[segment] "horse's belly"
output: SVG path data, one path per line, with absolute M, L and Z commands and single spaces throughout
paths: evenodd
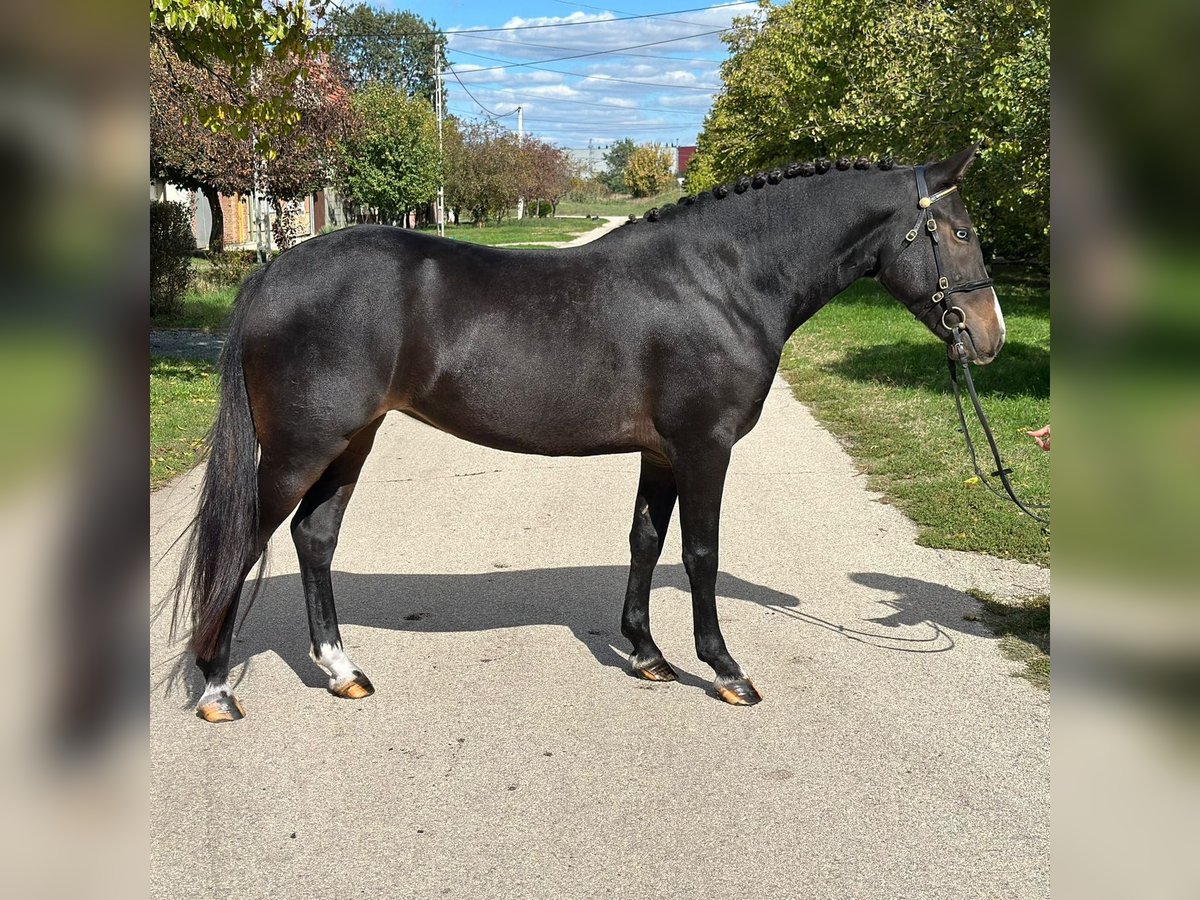
M 401 407 L 401 411 L 445 432 L 474 443 L 508 451 L 546 455 L 588 455 L 656 448 L 657 436 L 646 417 L 626 397 L 598 391 L 582 395 L 559 387 L 531 391 L 513 387 L 478 382 L 467 385 L 443 382 L 437 388 Z

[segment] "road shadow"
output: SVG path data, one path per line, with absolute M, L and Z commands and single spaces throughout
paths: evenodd
M 613 565 L 517 570 L 500 569 L 481 574 L 362 574 L 334 571 L 333 579 L 340 623 L 416 633 L 459 633 L 542 625 L 565 626 L 600 664 L 625 670 L 627 643 L 620 632 L 619 622 L 629 567 Z M 325 677 L 309 658 L 309 634 L 300 576 L 293 574 L 265 578 L 252 612 L 234 640 L 233 661 L 235 665 L 268 650 L 277 653 L 308 687 L 325 687 Z M 797 607 L 800 601 L 796 597 L 722 572 L 718 579 L 720 596 L 775 608 Z M 689 605 L 687 576 L 682 564 L 657 566 L 653 587 L 674 587 L 686 593 L 679 601 Z M 680 681 L 708 689 L 710 683 L 679 669 Z
M 365 574 L 333 572 L 340 623 L 416 633 L 457 633 L 541 625 L 565 626 L 601 665 L 627 670 L 627 644 L 618 627 L 628 568 L 614 565 L 495 571 L 477 574 Z M 913 653 L 945 652 L 956 646 L 952 632 L 988 633 L 963 619 L 964 614 L 977 609 L 977 602 L 964 593 L 939 584 L 880 573 L 850 573 L 849 580 L 887 595 L 877 601 L 892 612 L 876 618 L 833 619 L 819 600 L 801 602 L 796 596 L 722 572 L 716 586 L 721 597 L 752 603 L 804 625 L 829 631 L 844 639 L 882 651 Z M 252 612 L 235 638 L 232 661 L 235 666 L 269 650 L 280 656 L 307 687 L 325 688 L 325 677 L 309 658 L 309 635 L 300 576 L 291 574 L 265 578 Z M 688 582 L 683 565 L 659 565 L 654 575 L 654 587 L 673 587 L 683 592 L 677 601 L 687 605 Z M 709 680 L 677 667 L 681 682 L 712 692 Z M 184 671 L 186 691 L 194 702 L 201 688 L 199 681 Z
M 853 380 L 924 389 L 934 393 L 950 393 L 949 377 L 943 360 L 944 352 L 926 342 L 901 341 L 851 350 L 837 361 L 824 366 L 827 371 Z M 1043 348 L 1020 342 L 1007 342 L 995 364 L 985 367 L 974 367 L 972 372 L 980 397 L 1028 396 L 1045 399 L 1050 395 L 1050 374 L 1049 353 Z

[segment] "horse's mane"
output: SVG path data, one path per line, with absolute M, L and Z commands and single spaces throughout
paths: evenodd
M 671 220 L 698 201 L 723 200 L 732 193 L 736 195 L 780 183 L 784 180 L 798 177 L 804 178 L 823 175 L 831 171 L 865 170 L 875 167 L 885 171 L 894 168 L 897 163 L 890 157 L 885 157 L 873 162 L 865 156 L 854 158 L 840 156 L 834 160 L 824 157 L 811 161 L 795 162 L 750 176 L 744 176 L 733 182 L 718 185 L 699 194 L 685 196 L 676 202 L 650 209 L 641 217 L 630 215 L 626 225 L 643 221 L 652 223 Z

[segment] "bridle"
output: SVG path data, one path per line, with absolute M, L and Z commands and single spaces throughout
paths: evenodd
M 934 308 L 941 307 L 941 324 L 949 333 L 958 359 L 947 358 L 953 393 L 962 433 L 977 479 L 1000 499 L 1009 499 L 1022 511 L 1043 525 L 1050 526 L 1049 518 L 1033 511 L 1049 509 L 1047 504 L 1026 503 L 1018 497 L 1008 477 L 1012 470 L 1005 466 L 974 386 L 966 345 L 970 343 L 973 352 L 975 347 L 966 326 L 965 312 L 947 299 L 957 293 L 965 293 L 993 286 L 992 278 L 984 278 L 951 286 L 944 272 L 940 252 L 940 238 L 932 208 L 934 203 L 957 190 L 957 184 L 931 195 L 925 177 L 925 166 L 916 166 L 915 176 L 920 214 L 916 224 L 905 235 L 902 247 L 880 273 L 886 272 L 915 241 L 923 229 L 929 236 L 937 277 L 936 288 L 925 303 L 913 312 L 921 321 Z M 959 380 L 960 367 L 975 412 L 997 467 L 989 476 L 1000 479 L 1004 494 L 995 488 L 980 467 L 967 423 L 962 401 Z M 947 321 L 950 313 L 956 313 L 957 321 Z
M 933 210 L 933 204 L 958 190 L 957 185 L 953 185 L 936 193 L 930 193 L 925 176 L 925 166 L 916 166 L 914 170 L 920 213 L 916 223 L 905 235 L 901 248 L 883 271 L 895 264 L 909 247 L 913 245 L 923 230 L 929 237 L 937 277 L 936 286 L 929 299 L 914 312 L 921 321 L 934 308 L 941 306 L 941 324 L 955 339 L 956 349 L 961 356 L 970 337 L 969 332 L 965 327 L 966 316 L 962 309 L 951 304 L 948 298 L 957 293 L 965 293 L 993 286 L 993 280 L 987 277 L 951 286 L 945 273 L 940 254 L 940 238 Z M 953 324 L 947 319 L 952 312 L 956 314 L 958 321 Z

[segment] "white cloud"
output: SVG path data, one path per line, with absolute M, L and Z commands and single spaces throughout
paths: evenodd
M 458 24 L 451 30 L 469 30 L 449 37 L 450 58 L 455 69 L 479 101 L 502 112 L 521 104 L 534 131 L 569 146 L 586 146 L 588 140 L 606 142 L 630 135 L 636 140 L 692 143 L 719 81 L 719 64 L 728 54 L 718 34 L 703 35 L 699 33 L 727 28 L 734 17 L 754 13 L 755 4 L 746 3 L 672 16 L 624 20 L 614 14 L 574 11 L 564 16 L 512 17 L 502 27 L 572 23 L 592 24 L 498 32 L 476 23 Z M 461 111 L 474 106 L 450 77 L 446 80 L 452 103 Z M 660 41 L 670 42 L 568 61 L 557 58 Z M 538 65 L 545 69 L 524 68 L 493 59 Z

